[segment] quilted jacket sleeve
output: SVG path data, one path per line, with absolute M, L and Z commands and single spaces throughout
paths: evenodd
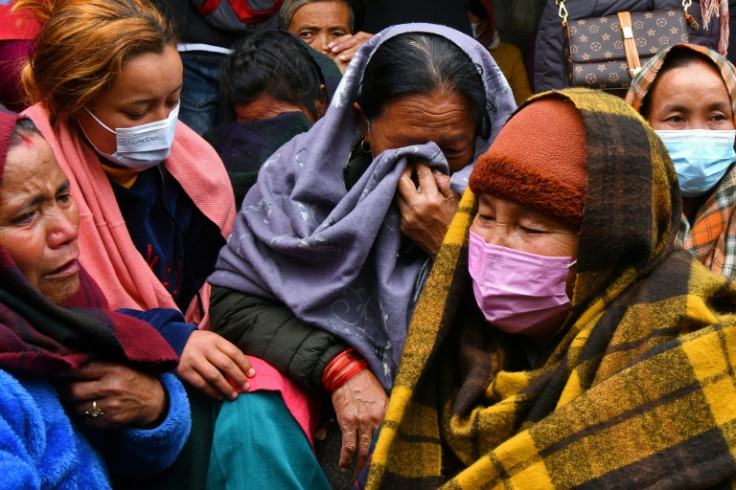
M 264 360 L 305 387 L 314 390 L 322 390 L 321 376 L 324 369 L 331 359 L 349 346 L 340 339 L 316 327 L 303 322 L 294 315 L 289 308 L 280 303 L 243 293 L 229 288 L 213 286 L 209 313 L 213 330 L 238 346 L 245 353 Z

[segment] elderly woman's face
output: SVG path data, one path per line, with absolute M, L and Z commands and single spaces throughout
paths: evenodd
M 723 79 L 717 70 L 704 62 L 694 62 L 682 67 L 670 70 L 659 76 L 650 95 L 651 98 L 648 121 L 655 130 L 679 130 L 692 129 L 731 130 L 735 129 L 733 121 L 734 117 L 728 93 Z
M 53 303 L 60 304 L 73 296 L 79 288 L 79 265 L 77 259 L 79 252 L 77 243 L 79 216 L 76 204 L 70 193 L 69 181 L 57 163 L 49 144 L 40 135 L 33 135 L 20 144 L 13 146 L 8 153 L 0 189 L 0 244 L 6 249 L 28 281 Z
M 160 53 L 146 53 L 133 57 L 124 64 L 118 77 L 110 88 L 99 95 L 88 108 L 100 120 L 111 129 L 133 127 L 166 119 L 170 112 L 178 105 L 183 81 L 183 66 L 180 57 L 174 45 L 169 45 Z M 116 136 L 104 128 L 84 111 L 77 117 L 88 137 L 97 148 L 106 153 L 113 154 L 116 149 Z
M 329 43 L 342 36 L 351 34 L 350 23 L 351 18 L 348 5 L 342 1 L 319 1 L 303 5 L 295 12 L 288 27 L 288 32 L 297 35 L 314 49 L 328 56 L 335 58 L 333 54 L 327 47 Z
M 460 170 L 471 162 L 475 152 L 476 118 L 475 111 L 465 100 L 454 92 L 436 91 L 431 94 L 405 96 L 389 103 L 381 116 L 375 118 L 368 124 L 362 123 L 365 141 L 370 144 L 371 152 L 375 156 L 388 149 L 398 148 L 432 141 L 438 145 L 447 159 L 451 173 Z M 356 110 L 360 110 L 356 103 Z M 364 121 L 362 115 L 359 120 Z
M 553 218 L 546 216 L 512 201 L 485 194 L 478 195 L 479 207 L 471 227 L 472 231 L 484 239 L 486 243 L 536 255 L 570 257 L 575 261 L 577 257 L 579 238 L 578 233 Z M 571 293 L 572 282 L 574 278 L 574 271 L 572 267 L 568 279 L 568 294 Z

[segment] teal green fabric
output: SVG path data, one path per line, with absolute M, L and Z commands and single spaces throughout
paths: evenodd
M 317 461 L 310 445 L 301 428 L 286 407 L 279 392 L 269 391 L 258 391 L 239 395 L 236 400 L 223 402 L 216 420 L 207 484 L 208 489 L 216 490 L 269 489 L 331 489 L 328 481 Z
M 112 485 L 117 490 L 205 490 L 208 473 L 208 465 L 211 450 L 215 411 L 218 403 L 202 392 L 185 382 L 183 385 L 187 393 L 191 410 L 192 426 L 190 434 L 179 455 L 172 465 L 165 470 L 154 475 L 143 477 L 128 475 L 116 475 Z

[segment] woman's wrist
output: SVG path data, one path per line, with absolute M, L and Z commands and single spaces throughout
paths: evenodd
M 322 380 L 322 384 L 327 392 L 331 394 L 338 389 L 359 372 L 367 368 L 367 362 L 351 347 L 341 352 L 330 361 L 323 371 Z
M 147 410 L 133 425 L 138 428 L 143 429 L 152 429 L 160 425 L 165 419 L 168 413 L 169 403 L 167 392 L 161 381 L 155 378 L 151 378 L 155 386 L 154 391 L 155 395 L 150 398 L 150 403 Z

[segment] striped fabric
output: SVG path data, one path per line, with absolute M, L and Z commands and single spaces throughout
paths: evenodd
M 677 243 L 690 252 L 712 271 L 736 280 L 736 167 L 732 167 L 720 182 L 698 211 L 693 226 L 683 216 L 677 237 Z
M 372 457 L 366 488 L 502 488 L 507 489 L 582 488 L 696 488 L 731 482 L 736 476 L 736 314 L 736 285 L 710 272 L 691 256 L 673 247 L 680 207 L 675 172 L 661 142 L 632 108 L 616 97 L 578 89 L 537 96 L 569 98 L 580 111 L 586 127 L 588 180 L 571 314 L 561 331 L 541 352 L 533 368 L 528 368 L 529 340 L 504 333 L 486 325 L 474 302 L 467 271 L 467 232 L 476 209 L 476 197 L 466 191 L 415 311 L 384 423 Z
M 736 184 L 736 166 L 733 166 L 700 207 L 691 226 L 686 217 L 682 216 L 676 242 L 694 255 L 712 271 L 726 276 L 732 279 L 736 278 L 736 199 L 734 195 Z M 672 48 L 656 56 L 646 64 L 638 75 L 633 80 L 626 99 L 635 109 L 640 110 L 644 99 Z M 730 96 L 732 109 L 736 116 L 736 69 L 727 59 L 713 51 L 701 46 L 685 44 L 677 44 L 678 49 L 690 49 L 706 56 L 717 65 Z

